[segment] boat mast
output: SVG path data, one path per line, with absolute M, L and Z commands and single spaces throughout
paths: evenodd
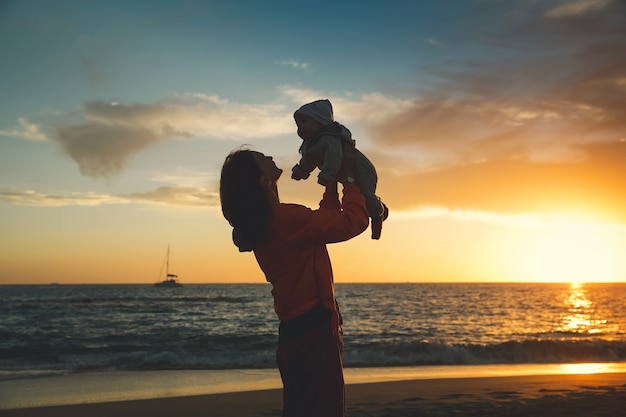
M 168 244 L 167 256 L 166 265 L 166 279 L 171 279 L 179 277 L 175 274 L 170 274 L 169 271 L 169 265 L 170 245 Z

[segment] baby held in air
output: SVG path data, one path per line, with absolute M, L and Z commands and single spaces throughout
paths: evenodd
M 318 184 L 325 185 L 338 180 L 337 175 L 340 170 L 346 151 L 354 153 L 353 178 L 347 178 L 349 182 L 355 182 L 366 199 L 366 205 L 371 219 L 372 239 L 379 239 L 381 234 L 383 221 L 388 217 L 388 208 L 376 194 L 377 178 L 376 169 L 369 159 L 355 147 L 355 142 L 352 138 L 351 132 L 344 126 L 334 120 L 332 105 L 329 100 L 324 99 L 305 104 L 294 113 L 298 136 L 303 140 L 299 150 L 301 157 L 300 161 L 292 169 L 291 178 L 298 180 L 307 179 L 315 168 L 319 168 Z

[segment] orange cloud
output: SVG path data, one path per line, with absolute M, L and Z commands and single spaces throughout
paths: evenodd
M 496 160 L 456 166 L 436 171 L 420 172 L 385 180 L 380 188 L 381 196 L 387 200 L 390 206 L 399 209 L 407 209 L 425 205 L 431 205 L 476 210 L 508 213 L 547 212 L 579 212 L 626 222 L 626 201 L 623 197 L 623 192 L 626 188 L 626 142 L 585 146 L 584 150 L 589 157 L 583 161 L 572 163 L 534 163 L 522 160 Z
M 488 26 L 488 33 L 468 33 L 469 44 L 476 51 L 469 54 L 460 52 L 449 63 L 430 66 L 422 70 L 439 80 L 418 90 L 411 106 L 406 106 L 401 113 L 371 127 L 371 134 L 377 148 L 403 149 L 420 156 L 420 168 L 435 168 L 439 166 L 511 158 L 548 162 L 573 162 L 585 157 L 579 146 L 599 142 L 612 143 L 626 137 L 626 44 L 626 2 L 605 1 L 581 1 L 549 9 L 550 5 L 539 3 L 519 13 L 508 15 Z M 465 44 L 458 40 L 452 47 L 460 48 Z

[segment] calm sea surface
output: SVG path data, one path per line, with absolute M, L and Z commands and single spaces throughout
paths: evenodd
M 189 285 L 176 289 L 161 289 L 145 285 L 80 285 L 0 286 L 0 379 L 89 371 L 134 370 L 256 369 L 274 368 L 278 323 L 273 310 L 269 284 L 245 285 Z M 344 318 L 345 367 L 357 367 L 480 364 L 519 364 L 585 362 L 626 362 L 626 284 L 570 284 L 337 284 L 337 294 Z

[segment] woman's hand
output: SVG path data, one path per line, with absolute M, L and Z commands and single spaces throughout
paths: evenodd
M 336 181 L 329 181 L 325 186 L 325 192 L 331 194 L 338 194 L 338 185 Z

